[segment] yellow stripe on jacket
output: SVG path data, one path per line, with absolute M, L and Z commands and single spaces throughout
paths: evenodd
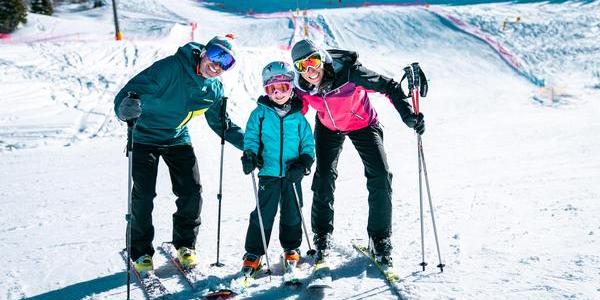
M 191 119 L 195 117 L 200 116 L 205 113 L 206 110 L 208 110 L 208 108 L 204 108 L 206 109 L 202 109 L 190 112 L 188 114 L 180 124 L 177 128 L 178 129 L 179 129 L 186 125 Z

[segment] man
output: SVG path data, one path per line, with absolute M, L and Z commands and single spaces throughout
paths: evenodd
M 153 269 L 152 256 L 154 252 L 152 242 L 154 235 L 154 228 L 152 224 L 152 212 L 159 158 L 162 156 L 169 169 L 173 191 L 177 198 L 176 202 L 177 210 L 173 215 L 173 244 L 177 250 L 177 257 L 184 267 L 191 268 L 197 264 L 195 245 L 199 225 L 202 200 L 200 180 L 197 161 L 188 132 L 187 124 L 193 117 L 204 114 L 211 129 L 220 135 L 225 128 L 225 139 L 237 148 L 243 151 L 243 130 L 231 122 L 222 111 L 223 85 L 218 76 L 232 67 L 235 63 L 232 40 L 217 36 L 210 40 L 206 46 L 192 42 L 180 47 L 175 54 L 160 60 L 131 79 L 116 96 L 114 103 L 117 116 L 122 121 L 136 121 L 133 133 L 133 177 L 131 239 L 131 257 L 138 272 L 143 273 Z
M 310 40 L 302 40 L 294 45 L 291 54 L 296 71 L 300 73 L 296 84 L 299 96 L 317 111 L 317 117 L 315 122 L 316 170 L 313 178 L 312 189 L 314 193 L 312 212 L 312 226 L 315 246 L 318 252 L 318 259 L 325 259 L 333 230 L 333 203 L 338 159 L 345 137 L 349 137 L 362 159 L 367 180 L 369 213 L 367 230 L 370 238 L 370 249 L 382 265 L 392 267 L 390 239 L 392 207 L 391 200 L 392 192 L 391 185 L 392 175 L 389 171 L 383 143 L 383 132 L 379 124 L 377 114 L 370 103 L 367 92 L 374 91 L 384 94 L 389 98 L 406 125 L 421 134 L 425 131 L 423 114 L 415 115 L 405 100 L 406 96 L 398 82 L 367 69 L 357 60 L 358 56 L 355 52 L 340 50 L 325 50 L 318 47 Z M 422 74 L 424 85 L 426 80 Z

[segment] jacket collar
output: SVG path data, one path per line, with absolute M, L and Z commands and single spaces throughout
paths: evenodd
M 303 107 L 302 102 L 295 93 L 289 101 L 291 102 L 291 107 L 290 111 L 286 114 L 286 116 L 290 115 L 296 112 L 300 112 L 301 111 Z M 265 95 L 263 95 L 258 98 L 257 103 L 264 106 L 268 109 L 273 110 L 271 111 L 275 112 L 275 104 L 271 101 L 269 97 Z

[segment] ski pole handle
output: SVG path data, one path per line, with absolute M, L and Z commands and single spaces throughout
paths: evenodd
M 412 100 L 413 108 L 415 115 L 419 115 L 419 91 L 420 77 L 419 76 L 420 68 L 417 62 L 405 67 L 404 70 L 407 79 L 409 92 Z
M 408 88 L 409 92 L 412 93 L 412 90 L 414 86 L 413 74 L 412 73 L 411 66 L 407 66 L 402 70 L 404 70 L 406 78 L 407 78 Z

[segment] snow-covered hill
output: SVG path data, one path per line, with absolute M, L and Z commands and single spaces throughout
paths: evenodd
M 503 43 L 533 74 L 552 74 L 569 99 L 549 107 L 531 100 L 539 89 L 514 69 L 486 42 L 462 31 L 428 8 L 383 6 L 314 10 L 294 19 L 288 12 L 252 16 L 238 15 L 211 9 L 211 5 L 190 1 L 119 0 L 121 23 L 126 41 L 112 42 L 112 12 L 110 6 L 78 13 L 63 9 L 53 17 L 30 15 L 28 24 L 16 32 L 9 41 L 0 42 L 0 172 L 4 175 L 0 187 L 0 251 L 4 264 L 0 279 L 0 298 L 13 299 L 123 299 L 125 274 L 118 252 L 124 245 L 127 161 L 122 152 L 125 128 L 112 114 L 113 95 L 132 76 L 190 39 L 191 21 L 198 24 L 195 39 L 202 42 L 216 34 L 235 33 L 239 47 L 240 63 L 223 77 L 226 91 L 232 101 L 229 111 L 235 123 L 244 124 L 260 93 L 260 69 L 274 59 L 289 59 L 288 46 L 303 37 L 305 23 L 311 37 L 329 46 L 357 50 L 364 65 L 399 80 L 403 65 L 419 60 L 430 80 L 430 93 L 421 105 L 428 123 L 424 141 L 443 258 L 448 267 L 442 275 L 432 268 L 419 273 L 420 253 L 416 148 L 416 137 L 407 129 L 385 98 L 377 94 L 371 98 L 382 120 L 390 167 L 394 174 L 394 256 L 396 265 L 403 271 L 402 295 L 408 299 L 600 299 L 599 213 L 600 187 L 599 93 L 594 84 L 598 70 L 597 34 L 599 7 L 596 3 L 493 4 L 439 7 Z M 224 269 L 207 268 L 215 260 L 219 141 L 201 119 L 191 123 L 191 133 L 199 160 L 204 193 L 203 222 L 197 244 L 206 273 L 225 278 L 239 269 L 243 252 L 243 235 L 253 203 L 251 180 L 240 172 L 239 151 L 227 146 L 225 154 L 224 217 L 221 250 Z M 357 153 L 349 145 L 340 158 L 336 200 L 334 275 L 335 294 L 325 296 L 332 299 L 395 298 L 376 271 L 349 246 L 350 238 L 366 238 L 367 194 Z M 161 165 L 155 202 L 156 243 L 170 240 L 174 202 L 167 170 Z M 200 298 L 200 292 L 192 293 L 162 257 L 157 256 L 158 272 L 179 299 Z M 278 279 L 250 290 L 248 295 L 258 299 L 315 297 L 302 290 L 295 292 L 279 288 Z M 500 32 L 491 28 L 511 12 L 522 16 L 522 28 L 549 28 L 548 32 L 512 29 Z M 427 218 L 426 244 L 428 263 L 437 264 L 430 223 Z M 310 178 L 304 180 L 305 216 L 309 216 L 311 201 Z M 273 260 L 280 253 L 279 244 L 274 238 L 270 252 Z M 565 44 L 565 30 L 583 32 Z M 560 85 L 569 77 L 579 83 Z

